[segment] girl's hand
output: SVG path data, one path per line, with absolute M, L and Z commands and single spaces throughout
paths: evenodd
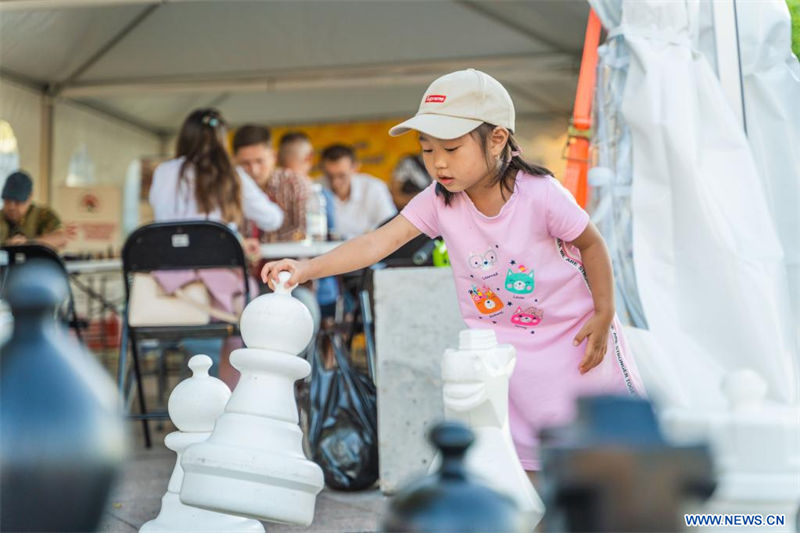
M 310 279 L 307 265 L 307 261 L 298 261 L 291 259 L 283 259 L 266 263 L 262 269 L 261 276 L 263 282 L 268 284 L 270 288 L 274 290 L 274 283 L 278 281 L 278 274 L 282 271 L 288 271 L 292 274 L 286 285 L 291 286 L 304 283 Z
M 584 339 L 588 339 L 584 357 L 579 365 L 579 370 L 582 375 L 601 363 L 607 350 L 607 344 L 610 327 L 613 320 L 613 313 L 598 313 L 596 312 L 583 326 L 573 340 L 573 345 L 578 346 Z

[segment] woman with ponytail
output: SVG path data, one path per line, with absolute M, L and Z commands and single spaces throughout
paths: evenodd
M 176 157 L 159 165 L 155 170 L 149 198 L 157 221 L 200 219 L 215 220 L 229 225 L 234 229 L 241 229 L 244 219 L 252 220 L 263 231 L 271 231 L 281 226 L 283 214 L 279 207 L 270 201 L 267 197 L 244 171 L 234 166 L 225 146 L 226 124 L 217 109 L 208 108 L 194 110 L 184 121 L 178 138 Z

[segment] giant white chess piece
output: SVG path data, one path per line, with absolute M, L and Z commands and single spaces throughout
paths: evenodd
M 205 442 L 191 446 L 185 451 L 181 462 L 185 473 L 180 499 L 189 505 L 276 522 L 309 525 L 313 521 L 316 496 L 324 486 L 323 473 L 319 466 L 305 458 L 302 448 L 302 432 L 298 425 L 298 413 L 294 398 L 294 382 L 310 374 L 310 364 L 296 355 L 304 349 L 313 336 L 313 321 L 308 309 L 291 295 L 292 288 L 286 288 L 289 272 L 281 272 L 275 292 L 258 297 L 245 308 L 240 321 L 240 331 L 247 348 L 236 350 L 231 354 L 231 364 L 241 372 L 241 377 L 222 415 L 218 418 L 212 434 Z
M 544 514 L 544 505 L 526 475 L 516 453 L 511 436 L 508 418 L 508 392 L 509 380 L 516 362 L 516 350 L 511 344 L 498 345 L 494 330 L 461 330 L 459 337 L 459 350 L 447 349 L 442 360 L 443 395 L 446 419 L 461 421 L 469 425 L 475 434 L 476 440 L 467 453 L 466 464 L 468 471 L 481 477 L 492 488 L 512 497 L 526 516 L 531 529 L 539 522 Z
M 231 394 L 227 386 L 221 381 L 208 375 L 208 371 L 212 364 L 211 358 L 206 355 L 195 355 L 188 362 L 194 376 L 177 385 L 170 396 L 168 406 L 170 417 L 178 430 L 167 435 L 165 439 L 166 446 L 177 453 L 177 460 L 166 492 L 163 497 L 160 512 L 156 518 L 145 523 L 140 529 L 139 533 L 214 532 L 232 533 L 237 532 L 264 533 L 264 527 L 256 520 L 201 509 L 183 504 L 178 497 L 184 475 L 180 462 L 183 452 L 187 446 L 204 441 L 210 435 L 217 417 L 222 413 Z
M 786 523 L 752 524 L 750 528 L 736 527 L 736 531 L 762 531 L 776 525 L 783 531 L 798 531 L 798 511 L 800 507 L 800 406 L 782 404 L 767 399 L 767 384 L 761 375 L 749 369 L 739 369 L 726 374 L 721 388 L 728 402 L 728 410 L 692 411 L 678 408 L 666 409 L 662 415 L 662 422 L 669 437 L 683 442 L 696 440 L 704 430 L 713 452 L 718 486 L 701 512 L 734 515 L 748 515 L 761 514 L 762 520 L 775 519 L 781 514 Z

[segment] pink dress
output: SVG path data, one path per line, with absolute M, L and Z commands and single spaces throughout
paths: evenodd
M 520 460 L 525 470 L 539 470 L 538 433 L 544 427 L 564 424 L 574 418 L 576 397 L 593 394 L 644 394 L 634 361 L 628 353 L 619 322 L 615 316 L 610 332 L 607 353 L 600 365 L 582 376 L 577 368 L 585 353 L 586 341 L 576 347 L 572 344 L 574 336 L 593 313 L 594 305 L 577 248 L 569 244 L 587 227 L 589 216 L 554 177 L 534 176 L 519 172 L 514 191 L 497 216 L 489 217 L 479 212 L 465 193 L 456 193 L 448 207 L 437 194 L 434 183 L 414 198 L 400 214 L 429 237 L 442 236 L 446 243 L 455 280 L 460 310 L 468 328 L 493 328 L 500 343 L 510 343 L 517 348 L 517 359 L 509 390 L 509 415 L 511 431 Z

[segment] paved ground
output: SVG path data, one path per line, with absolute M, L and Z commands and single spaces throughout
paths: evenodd
M 163 446 L 163 436 L 174 428 L 168 423 L 165 431 L 154 433 L 154 446 L 150 449 L 145 449 L 138 434 L 134 438 L 130 457 L 113 493 L 99 531 L 103 533 L 130 533 L 138 531 L 143 523 L 155 517 L 159 513 L 161 496 L 165 493 L 175 460 L 175 454 Z M 376 489 L 353 493 L 336 492 L 326 489 L 317 497 L 315 520 L 309 528 L 263 523 L 270 533 L 307 531 L 312 532 L 361 532 L 376 531 L 387 499 Z M 133 427 L 139 427 L 138 423 L 131 423 Z
M 156 517 L 160 509 L 161 499 L 166 490 L 176 459 L 175 454 L 163 445 L 164 436 L 175 429 L 171 422 L 164 421 L 160 430 L 156 421 L 150 422 L 153 445 L 149 450 L 144 447 L 140 422 L 127 422 L 131 431 L 131 448 L 129 458 L 113 492 L 102 524 L 99 531 L 103 533 L 130 533 L 138 531 L 142 524 Z M 305 531 L 319 533 L 376 531 L 387 499 L 376 489 L 352 493 L 340 492 L 325 489 L 317 498 L 314 521 L 309 528 L 263 523 L 270 533 Z M 156 378 L 151 373 L 143 380 L 150 410 L 157 409 Z M 181 377 L 179 361 L 171 362 L 166 397 Z M 116 370 L 116 360 L 112 356 L 101 360 L 111 373 Z

